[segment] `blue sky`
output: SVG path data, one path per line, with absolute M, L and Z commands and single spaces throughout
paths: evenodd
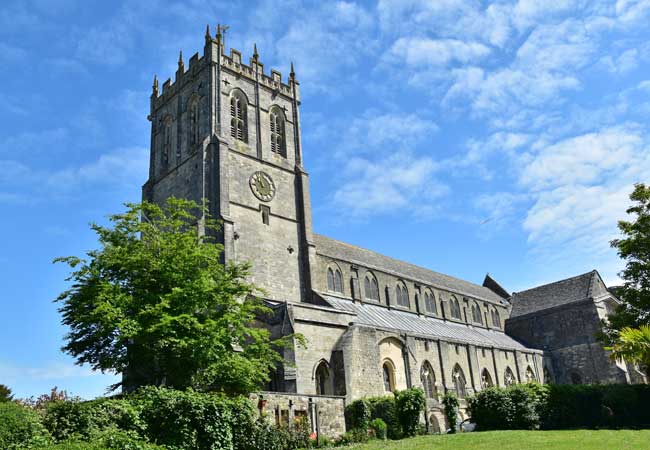
M 262 62 L 288 75 L 290 61 L 294 61 L 303 96 L 302 121 L 305 163 L 310 174 L 315 231 L 480 284 L 487 271 L 508 289 L 515 291 L 598 268 L 607 283 L 615 283 L 622 264 L 607 242 L 617 235 L 616 220 L 624 218 L 632 183 L 650 180 L 650 31 L 650 1 L 534 1 L 381 0 L 361 3 L 276 1 L 102 2 L 62 0 L 4 1 L 0 14 L 0 140 L 0 296 L 0 383 L 8 384 L 21 397 L 41 394 L 54 385 L 86 398 L 101 395 L 116 377 L 94 373 L 60 352 L 65 332 L 53 301 L 66 286 L 66 268 L 50 264 L 55 256 L 81 254 L 97 245 L 87 223 L 104 219 L 127 201 L 138 201 L 147 174 L 149 127 L 146 117 L 153 73 L 163 80 L 175 73 L 179 49 L 187 58 L 202 48 L 205 25 L 228 24 L 227 46 L 239 49 L 247 60 L 256 42 Z

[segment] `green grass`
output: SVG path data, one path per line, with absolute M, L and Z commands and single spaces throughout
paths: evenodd
M 565 430 L 561 431 L 503 431 L 464 433 L 454 435 L 424 436 L 398 441 L 374 441 L 364 445 L 357 445 L 352 448 L 359 450 L 496 450 L 650 450 L 650 430 Z

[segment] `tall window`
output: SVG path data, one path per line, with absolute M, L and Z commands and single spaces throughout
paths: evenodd
M 526 371 L 525 374 L 526 382 L 528 383 L 532 383 L 537 381 L 536 377 L 534 373 L 534 372 L 530 366 L 528 366 Z
M 319 365 L 316 371 L 316 391 L 318 395 L 332 395 L 331 386 L 330 373 L 326 363 L 323 360 Z
M 492 378 L 488 370 L 484 368 L 481 374 L 481 387 L 484 389 L 488 388 L 493 386 L 493 383 Z
M 163 167 L 168 167 L 171 152 L 172 142 L 172 119 L 169 117 L 164 120 L 163 137 L 162 162 Z
M 433 370 L 429 362 L 425 361 L 421 369 L 421 380 L 425 394 L 427 398 L 437 398 L 437 389 L 435 383 L 435 375 Z
M 190 103 L 189 112 L 189 133 L 190 145 L 194 146 L 199 143 L 199 102 L 198 98 L 194 98 Z
M 429 313 L 437 315 L 437 306 L 435 300 L 434 294 L 426 289 L 424 296 L 425 298 L 425 309 L 427 313 Z
M 276 106 L 273 106 L 270 112 L 270 123 L 271 145 L 271 151 L 280 155 L 286 158 L 285 126 L 284 112 Z
M 231 113 L 231 136 L 236 139 L 244 142 L 248 142 L 247 129 L 247 103 L 243 94 L 237 91 L 232 94 L 230 101 Z
M 543 374 L 544 380 L 542 381 L 546 384 L 550 384 L 553 382 L 551 374 L 548 368 L 545 366 L 543 369 Z
M 492 323 L 494 327 L 496 327 L 500 328 L 501 326 L 500 316 L 497 310 L 496 309 L 492 309 L 491 314 Z
M 457 363 L 452 373 L 452 377 L 457 396 L 460 398 L 465 398 L 466 394 L 466 380 L 464 374 L 462 370 Z
M 342 285 L 342 275 L 339 269 L 337 268 L 333 270 L 332 268 L 328 268 L 327 273 L 327 280 L 328 290 L 341 293 L 343 292 Z
M 395 388 L 395 372 L 394 367 L 391 361 L 386 360 L 382 367 L 384 386 L 385 392 L 394 392 Z
M 450 300 L 450 310 L 452 318 L 461 319 L 461 311 L 460 304 L 457 298 L 453 296 L 452 296 Z
M 480 308 L 477 304 L 473 304 L 471 308 L 473 322 L 482 324 L 483 323 L 482 316 Z
M 376 279 L 373 274 L 369 273 L 365 275 L 364 286 L 365 298 L 373 300 L 379 300 L 379 294 L 378 283 Z
M 402 282 L 398 282 L 397 286 L 396 287 L 396 300 L 398 305 L 406 307 L 409 307 L 409 301 L 408 292 L 406 287 Z
M 506 387 L 508 387 L 516 383 L 516 380 L 514 374 L 510 368 L 508 367 L 505 372 L 504 379 L 504 383 Z

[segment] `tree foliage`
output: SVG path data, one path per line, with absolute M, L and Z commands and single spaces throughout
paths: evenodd
M 617 249 L 618 255 L 626 261 L 626 266 L 620 275 L 624 282 L 622 286 L 617 288 L 616 293 L 622 301 L 621 305 L 609 319 L 610 324 L 606 328 L 606 334 L 611 340 L 615 339 L 617 332 L 626 327 L 637 327 L 641 325 L 650 323 L 650 187 L 643 184 L 637 184 L 629 197 L 634 203 L 626 212 L 634 217 L 629 221 L 621 220 L 617 225 L 623 237 L 611 241 L 612 248 Z
M 127 212 L 110 216 L 110 225 L 91 224 L 101 248 L 88 252 L 85 259 L 72 256 L 55 259 L 71 266 L 71 287 L 58 297 L 64 324 L 70 327 L 63 350 L 76 358 L 77 364 L 88 364 L 95 370 L 116 372 L 125 375 L 121 383 L 127 388 L 143 385 L 167 386 L 179 389 L 190 387 L 232 393 L 247 393 L 260 387 L 281 359 L 276 347 L 288 341 L 272 341 L 267 330 L 253 325 L 256 319 L 270 311 L 256 296 L 258 290 L 246 280 L 250 270 L 248 264 L 222 263 L 222 247 L 212 236 L 218 235 L 218 224 L 208 216 L 207 208 L 190 201 L 170 198 L 163 207 L 149 203 L 127 204 Z
M 12 392 L 10 388 L 5 385 L 1 384 L 0 385 L 0 403 L 5 402 L 11 401 L 13 398 Z
M 638 328 L 625 328 L 621 331 L 612 347 L 607 348 L 612 351 L 612 357 L 618 359 L 623 359 L 630 362 L 638 364 L 645 369 L 647 377 L 650 377 L 650 325 L 642 325 Z

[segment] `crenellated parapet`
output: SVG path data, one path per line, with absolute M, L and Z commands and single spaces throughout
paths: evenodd
M 160 93 L 157 87 L 153 90 L 151 98 L 151 107 L 152 113 L 165 104 L 188 84 L 193 82 L 204 69 L 220 63 L 221 70 L 229 72 L 238 78 L 242 78 L 254 83 L 259 83 L 260 87 L 265 88 L 274 96 L 279 95 L 299 102 L 299 85 L 292 67 L 290 74 L 285 83 L 279 70 L 271 69 L 270 74 L 264 73 L 264 64 L 260 62 L 256 47 L 248 65 L 242 61 L 242 52 L 231 48 L 229 55 L 225 53 L 225 40 L 220 25 L 215 37 L 210 36 L 209 27 L 206 31 L 204 54 L 195 53 L 189 60 L 189 65 L 186 69 L 181 52 L 179 56 L 178 67 L 174 79 L 169 78 L 163 82 Z

